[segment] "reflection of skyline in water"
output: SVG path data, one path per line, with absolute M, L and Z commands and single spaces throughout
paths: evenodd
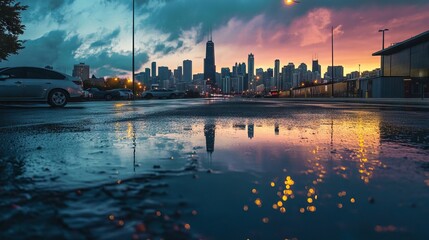
M 321 239 L 343 238 L 345 233 L 352 233 L 360 239 L 378 239 L 373 236 L 358 235 L 363 231 L 368 232 L 390 231 L 394 234 L 413 233 L 422 227 L 427 211 L 429 176 L 427 169 L 427 129 L 410 126 L 403 128 L 401 124 L 383 121 L 382 113 L 358 111 L 339 114 L 333 110 L 333 113 L 295 115 L 283 118 L 186 118 L 174 117 L 162 120 L 153 117 L 143 121 L 131 121 L 115 122 L 92 128 L 89 132 L 53 135 L 58 147 L 66 145 L 63 152 L 66 162 L 50 162 L 49 166 L 53 171 L 59 168 L 64 176 L 61 182 L 46 177 L 46 186 L 70 186 L 73 181 L 77 183 L 104 181 L 110 185 L 113 181 L 120 192 L 128 195 L 117 201 L 122 202 L 129 197 L 126 186 L 143 187 L 128 179 L 147 173 L 168 174 L 162 180 L 171 185 L 165 185 L 159 198 L 188 203 L 179 207 L 184 218 L 194 210 L 199 213 L 190 217 L 188 225 L 198 233 L 202 224 L 211 229 L 220 229 L 226 224 L 244 236 L 229 239 L 256 239 L 261 236 L 252 235 L 249 230 L 271 234 L 262 239 L 282 239 L 295 237 L 306 239 L 319 235 Z M 41 158 L 50 159 L 50 149 L 37 150 Z M 314 233 L 309 238 L 302 226 L 310 227 Z M 125 215 L 142 209 L 120 209 Z M 136 194 L 136 203 L 146 204 Z M 85 145 L 78 141 L 82 137 L 88 138 Z M 35 176 L 35 172 L 25 173 L 25 177 Z M 167 204 L 172 214 L 176 209 Z M 63 136 L 68 136 L 67 141 L 60 141 Z M 115 211 L 116 205 L 107 211 Z M 36 141 L 43 137 L 36 135 Z M 156 196 L 146 196 L 150 199 Z
M 399 177 L 388 173 L 392 163 L 386 158 L 401 140 L 392 141 L 384 137 L 386 128 L 377 113 L 355 112 L 344 116 L 336 116 L 326 115 L 303 119 L 272 119 L 247 119 L 239 118 L 195 119 L 191 122 L 179 119 L 165 123 L 160 128 L 169 130 L 165 133 L 161 133 L 156 129 L 151 129 L 142 126 L 152 126 L 148 122 L 136 125 L 137 139 L 144 137 L 145 141 L 137 141 L 137 150 L 145 149 L 144 145 L 162 152 L 173 150 L 196 153 L 199 157 L 199 166 L 203 169 L 210 169 L 217 173 L 226 174 L 246 173 L 255 176 L 255 184 L 249 187 L 249 199 L 241 202 L 240 211 L 247 214 L 261 216 L 260 223 L 265 224 L 282 221 L 277 214 L 281 216 L 324 216 L 328 212 L 361 210 L 362 204 L 368 204 L 368 199 L 382 191 L 375 188 L 382 181 L 394 181 Z M 415 151 L 411 147 L 398 154 L 394 158 L 402 158 L 405 152 Z M 132 132 L 133 128 L 126 124 L 128 130 L 125 138 L 130 140 L 128 132 Z M 145 138 L 153 132 L 158 132 L 153 137 Z M 137 156 L 137 160 L 143 164 L 145 160 Z M 233 189 L 239 182 L 230 182 Z M 174 146 L 184 146 L 183 150 Z M 418 153 L 415 159 L 422 158 Z M 382 201 L 379 195 L 376 201 Z M 181 126 L 186 122 L 186 129 Z M 392 194 L 387 190 L 386 195 Z M 382 210 L 379 214 L 385 214 Z M 164 143 L 160 144 L 162 138 Z
M 204 134 L 206 141 L 206 149 L 207 153 L 211 156 L 213 154 L 215 147 L 215 131 L 216 127 L 215 124 L 211 123 L 206 123 L 204 126 Z

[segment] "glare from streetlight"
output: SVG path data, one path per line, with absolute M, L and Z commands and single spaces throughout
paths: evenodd
M 300 3 L 300 1 L 296 0 L 284 0 L 285 5 L 292 5 L 296 3 Z

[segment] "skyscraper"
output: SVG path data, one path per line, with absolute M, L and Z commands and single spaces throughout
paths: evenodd
M 214 43 L 210 37 L 209 41 L 206 44 L 206 57 L 204 60 L 204 79 L 207 80 L 207 85 L 211 85 L 212 87 L 216 85 L 216 71 L 215 58 L 215 54 Z
M 321 65 L 318 64 L 318 59 L 313 59 L 312 64 L 312 72 L 314 73 L 319 72 L 317 73 L 321 74 Z
M 155 79 L 157 77 L 156 62 L 152 62 L 151 64 L 152 72 L 152 79 Z
M 85 80 L 89 79 L 90 69 L 89 65 L 86 65 L 85 63 L 82 63 L 74 65 L 72 76 L 75 77 L 80 77 L 82 81 Z
M 297 72 L 298 70 L 299 76 L 299 83 L 304 82 L 306 82 L 308 80 L 307 77 L 307 65 L 305 63 L 301 63 L 298 67 Z
M 182 68 L 180 65 L 178 68 L 174 70 L 174 78 L 175 80 L 180 82 L 181 80 L 182 82 L 182 74 L 183 76 Z
M 280 61 L 281 60 L 277 59 L 275 61 L 274 74 L 273 72 L 274 76 L 274 81 L 273 86 L 277 86 L 275 87 L 279 90 L 281 90 L 281 86 L 280 71 Z
M 151 69 L 149 68 L 145 68 L 145 74 L 148 81 L 150 79 L 150 75 Z
M 161 66 L 159 68 L 158 66 L 159 80 L 161 81 L 165 80 L 169 80 L 170 78 L 170 70 L 167 68 L 169 67 Z
M 184 60 L 183 63 L 183 80 L 187 82 L 191 82 L 192 80 L 192 61 L 190 60 Z
M 295 70 L 295 66 L 293 63 L 289 63 L 288 65 L 283 67 L 282 73 L 283 77 L 282 82 L 282 90 L 287 90 L 291 88 L 292 87 L 294 87 L 298 84 L 294 83 L 293 82 L 293 77 Z
M 254 69 L 254 56 L 251 52 L 248 56 L 248 73 L 249 89 L 253 91 L 254 91 L 256 87 L 256 83 L 254 81 L 255 79 L 254 74 L 255 70 Z
M 343 79 L 344 77 L 344 67 L 342 66 L 334 66 L 334 75 L 333 77 L 334 81 L 339 81 Z M 329 80 L 333 79 L 331 78 L 332 72 L 332 66 L 328 66 L 326 74 L 325 74 L 329 79 Z

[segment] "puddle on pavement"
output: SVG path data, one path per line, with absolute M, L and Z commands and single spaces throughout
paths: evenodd
M 428 129 L 418 126 L 393 124 L 383 114 L 367 111 L 335 111 L 331 114 L 296 114 L 292 117 L 279 119 L 268 118 L 182 117 L 156 117 L 130 122 L 125 121 L 89 127 L 90 131 L 77 132 L 39 133 L 26 136 L 9 136 L 16 149 L 4 146 L 0 167 L 2 187 L 0 209 L 3 213 L 0 219 L 0 236 L 24 238 L 39 237 L 79 239 L 91 238 L 108 239 L 295 239 L 426 239 L 429 233 L 425 225 L 429 210 L 428 204 L 429 195 L 428 148 L 429 144 Z

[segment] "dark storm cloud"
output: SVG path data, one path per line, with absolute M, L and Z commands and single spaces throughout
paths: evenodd
M 323 1 L 307 0 L 302 0 L 301 3 L 291 7 L 285 7 L 282 0 L 255 0 L 249 1 L 239 0 L 237 1 L 225 0 L 150 0 L 148 1 L 141 1 L 143 4 L 142 12 L 144 13 L 148 6 L 158 4 L 163 7 L 148 10 L 149 17 L 141 22 L 140 27 L 150 26 L 165 33 L 171 34 L 169 40 L 177 39 L 183 30 L 188 30 L 194 27 L 201 25 L 203 29 L 198 33 L 197 42 L 204 40 L 210 28 L 214 30 L 224 25 L 233 18 L 245 21 L 251 19 L 257 15 L 263 14 L 267 17 L 268 21 L 279 22 L 286 25 L 292 21 L 296 16 L 301 16 L 312 9 L 321 7 L 338 8 L 354 7 L 359 6 L 379 6 L 381 12 L 384 7 L 396 4 L 410 4 L 410 1 L 396 0 L 362 0 L 358 1 L 330 0 Z M 413 3 L 418 4 L 427 4 L 427 0 L 414 0 Z
M 83 61 L 88 64 L 93 68 L 99 68 L 106 67 L 118 69 L 126 71 L 132 71 L 132 57 L 131 53 L 112 53 L 102 52 L 102 53 L 94 55 L 82 59 L 79 61 Z M 149 58 L 146 53 L 140 53 L 135 55 L 136 66 L 140 66 L 147 62 Z
M 132 67 L 132 56 L 130 52 L 119 53 L 106 51 L 87 56 L 76 58 L 74 57 L 76 50 L 80 48 L 84 42 L 83 40 L 76 35 L 70 36 L 69 37 L 65 31 L 57 30 L 48 33 L 40 38 L 33 40 L 28 40 L 25 44 L 25 49 L 21 50 L 19 55 L 14 55 L 7 61 L 1 62 L 0 66 L 32 66 L 43 67 L 49 65 L 60 71 L 69 71 L 73 65 L 80 62 L 84 62 L 90 65 L 92 69 L 100 69 L 96 72 L 100 76 L 104 76 L 104 74 L 115 75 L 131 71 Z M 140 53 L 135 56 L 136 62 L 136 67 L 140 66 L 147 62 L 149 58 L 146 53 Z M 114 36 L 120 34 L 118 29 L 108 35 Z
M 26 41 L 24 45 L 25 48 L 19 52 L 19 55 L 15 55 L 9 58 L 9 61 L 3 63 L 7 65 L 36 66 L 42 67 L 47 65 L 58 66 L 58 65 L 65 66 L 71 66 L 74 62 L 73 56 L 75 51 L 81 46 L 82 42 L 76 35 L 67 39 L 67 32 L 58 30 L 56 31 L 52 31 L 38 39 Z
M 28 5 L 29 7 L 23 15 L 23 19 L 25 22 L 30 21 L 38 21 L 44 18 L 49 15 L 52 16 L 52 20 L 59 22 L 63 22 L 65 13 L 64 8 L 72 4 L 76 0 L 21 0 L 20 2 L 24 5 Z
M 112 43 L 113 40 L 119 36 L 120 32 L 120 28 L 118 28 L 111 33 L 103 36 L 102 39 L 95 42 L 91 44 L 90 48 L 95 48 L 108 46 L 110 47 Z

